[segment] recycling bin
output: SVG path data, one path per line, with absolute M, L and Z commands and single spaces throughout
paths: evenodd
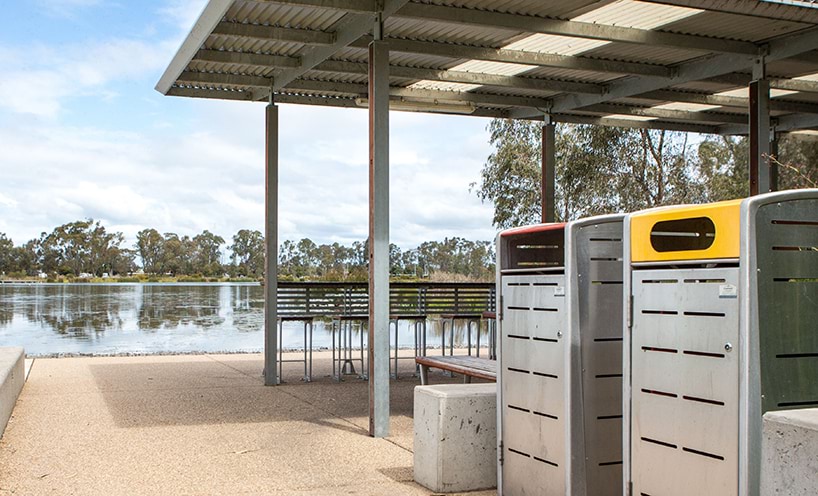
M 766 194 L 746 199 L 704 205 L 658 208 L 629 215 L 625 223 L 625 300 L 626 308 L 624 343 L 624 494 L 657 496 L 706 495 L 721 496 L 758 496 L 763 412 L 775 410 L 818 406 L 818 228 L 818 189 Z
M 498 489 L 500 495 L 589 496 L 619 495 L 622 485 L 622 277 L 623 215 L 590 218 L 565 224 L 543 224 L 504 231 L 498 237 L 498 289 L 501 311 L 498 317 L 498 440 L 499 444 Z

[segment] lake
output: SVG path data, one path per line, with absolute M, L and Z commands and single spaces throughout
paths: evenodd
M 29 356 L 45 356 L 65 354 L 121 354 L 215 352 L 259 352 L 263 350 L 263 288 L 257 283 L 226 283 L 220 284 L 186 283 L 124 284 L 0 284 L 0 346 L 23 346 Z M 296 322 L 286 322 L 282 340 L 284 349 L 303 348 L 303 325 Z M 331 341 L 329 325 L 315 321 L 313 349 L 329 348 Z M 401 347 L 411 347 L 414 337 L 409 322 L 400 322 L 399 337 Z M 439 345 L 439 324 L 428 322 L 428 345 Z M 461 341 L 464 333 L 461 327 L 456 334 L 455 343 Z

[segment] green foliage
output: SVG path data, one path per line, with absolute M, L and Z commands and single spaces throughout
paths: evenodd
M 743 139 L 705 137 L 699 144 L 691 144 L 689 134 L 667 131 L 641 130 L 585 125 L 558 125 L 556 140 L 556 219 L 568 220 L 606 213 L 627 212 L 669 204 L 694 203 L 746 196 L 747 184 L 747 144 Z M 540 222 L 541 216 L 541 125 L 537 123 L 496 119 L 489 124 L 490 142 L 494 149 L 483 167 L 480 184 L 475 186 L 478 197 L 495 205 L 494 225 L 503 228 Z

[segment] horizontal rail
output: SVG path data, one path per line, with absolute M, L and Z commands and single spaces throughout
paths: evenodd
M 390 283 L 390 315 L 396 316 L 407 315 L 434 315 L 458 313 L 478 313 L 495 311 L 496 305 L 495 285 L 491 283 L 401 283 Z M 283 317 L 298 315 L 302 316 L 329 317 L 368 313 L 369 300 L 368 283 L 319 282 L 282 282 L 278 282 L 278 314 Z

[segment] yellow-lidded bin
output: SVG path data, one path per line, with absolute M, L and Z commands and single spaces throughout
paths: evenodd
M 739 219 L 741 200 L 728 201 L 702 205 L 688 205 L 656 208 L 637 213 L 631 215 L 631 261 L 635 263 L 692 260 L 710 260 L 738 258 L 740 246 L 740 224 Z

